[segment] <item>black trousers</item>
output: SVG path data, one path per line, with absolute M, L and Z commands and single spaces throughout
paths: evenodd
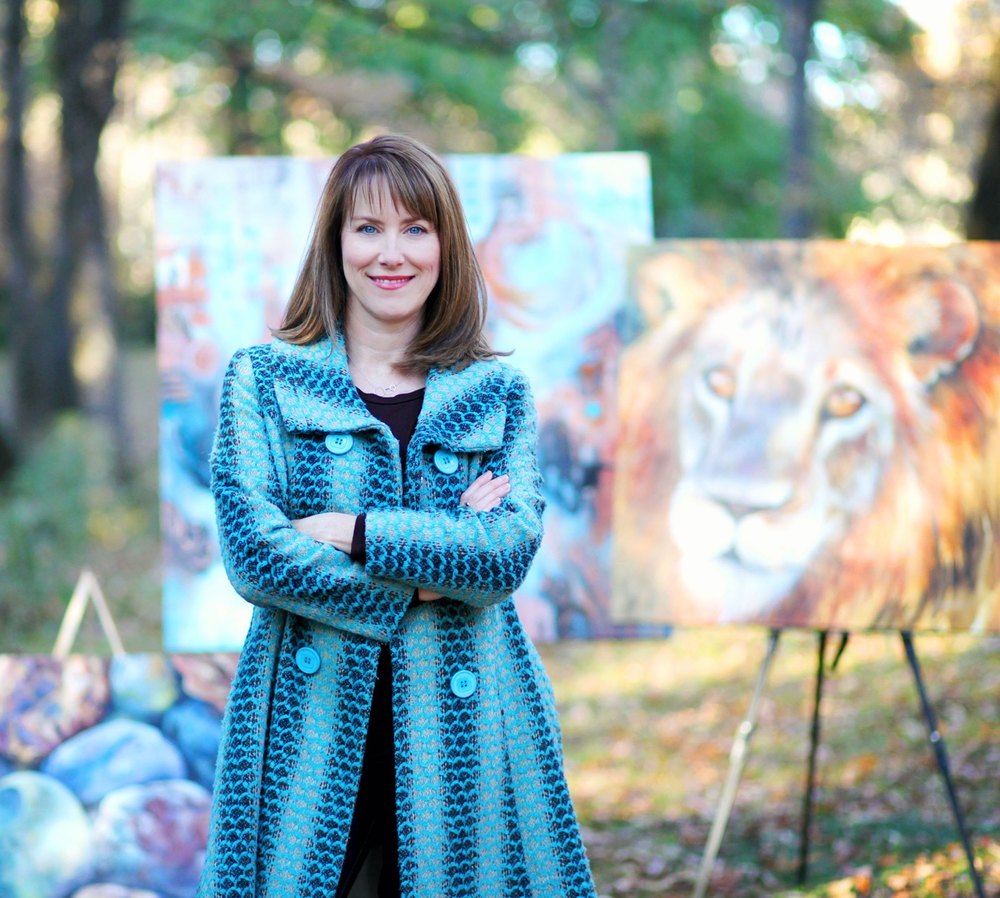
M 388 646 L 383 646 L 379 658 L 359 789 L 340 880 L 334 898 L 347 898 L 366 860 L 374 849 L 381 849 L 382 862 L 378 880 L 378 898 L 400 898 L 400 887 L 395 789 L 396 780 L 393 731 L 391 662 Z

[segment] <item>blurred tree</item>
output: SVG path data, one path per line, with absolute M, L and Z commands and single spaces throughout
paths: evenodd
M 372 130 L 391 128 L 409 131 L 448 151 L 571 150 L 645 150 L 652 159 L 656 232 L 663 236 L 769 237 L 810 232 L 839 236 L 866 201 L 860 190 L 861 172 L 836 150 L 846 135 L 835 126 L 844 109 L 825 107 L 807 124 L 806 112 L 816 106 L 815 83 L 844 84 L 864 78 L 876 54 L 907 55 L 914 30 L 897 4 L 884 0 L 859 6 L 844 0 L 812 1 L 803 19 L 798 4 L 779 0 L 744 3 L 704 0 L 681 3 L 596 0 L 496 0 L 471 4 L 462 0 L 274 0 L 236 8 L 220 0 L 178 0 L 166 7 L 155 0 L 137 0 L 136 49 L 146 56 L 172 60 L 185 70 L 187 93 L 218 89 L 227 113 L 211 120 L 221 150 L 247 143 L 236 134 L 253 134 L 252 147 L 257 152 L 285 152 L 307 130 L 316 149 L 335 152 Z M 809 34 L 824 14 L 845 48 L 839 59 L 818 53 Z M 803 224 L 787 223 L 789 196 L 797 197 Z M 875 117 L 879 111 L 848 101 L 851 114 Z M 793 171 L 803 184 L 790 193 L 787 179 Z
M 5 27 L 4 87 L 8 100 L 6 114 L 5 194 L 3 232 L 10 250 L 7 275 L 14 382 L 14 422 L 18 442 L 29 444 L 42 434 L 57 411 L 79 406 L 82 392 L 75 361 L 79 361 L 80 331 L 74 321 L 74 307 L 86 309 L 88 334 L 99 343 L 99 351 L 91 354 L 91 391 L 98 412 L 106 418 L 114 434 L 120 470 L 125 471 L 128 446 L 122 416 L 116 346 L 116 288 L 97 164 L 101 135 L 115 106 L 115 86 L 126 11 L 126 0 L 59 0 L 50 59 L 56 94 L 60 100 L 59 161 L 57 174 L 58 212 L 52 233 L 42 241 L 34 229 L 24 137 L 25 110 L 30 99 L 25 60 L 27 37 L 24 0 L 10 0 Z M 80 300 L 81 292 L 94 298 Z
M 872 211 L 858 215 L 851 232 L 862 239 L 893 243 L 911 242 L 940 243 L 962 239 L 979 172 L 990 156 L 984 141 L 998 92 L 996 44 L 1000 33 L 1000 7 L 995 0 L 957 0 L 948 4 L 907 3 L 919 29 L 913 40 L 913 52 L 891 58 L 871 58 L 868 78 L 858 86 L 867 93 L 874 90 L 883 98 L 872 117 L 857 118 L 846 111 L 838 116 L 838 130 L 847 134 L 840 151 L 856 157 L 850 164 L 863 171 L 862 186 Z
M 982 153 L 977 166 L 975 190 L 968 211 L 966 225 L 966 234 L 969 239 L 1000 240 L 1000 78 L 997 78 L 996 97 L 989 120 Z
M 818 15 L 821 0 L 779 0 L 792 71 L 788 81 L 788 131 L 786 148 L 785 185 L 781 224 L 783 236 L 794 238 L 808 237 L 813 231 L 812 203 L 811 198 L 813 184 L 811 150 L 812 141 L 810 107 L 806 74 L 812 43 L 812 34 Z
M 15 429 L 21 439 L 32 440 L 39 435 L 56 411 L 77 406 L 78 398 L 72 367 L 68 294 L 42 288 L 37 273 L 40 255 L 36 244 L 32 216 L 27 154 L 24 141 L 25 114 L 29 99 L 26 51 L 28 37 L 23 0 L 9 0 L 4 28 L 3 82 L 7 100 L 6 115 L 3 229 L 4 241 L 9 248 L 7 270 L 8 315 L 13 359 Z
M 136 0 L 133 49 L 140 58 L 165 61 L 175 67 L 173 79 L 177 88 L 173 114 L 187 114 L 209 93 L 223 112 L 204 121 L 209 136 L 222 153 L 288 153 L 296 142 L 287 129 L 300 136 L 308 130 L 317 146 L 334 153 L 370 130 L 394 128 L 431 139 L 445 134 L 458 142 L 456 149 L 510 150 L 520 142 L 526 130 L 523 115 L 504 101 L 503 92 L 515 60 L 486 53 L 468 55 L 462 46 L 439 47 L 414 38 L 412 27 L 382 28 L 349 4 L 344 8 L 310 0 L 266 0 L 250 5 L 234 5 L 224 0 L 178 0 L 166 6 L 157 0 Z M 396 18 L 406 22 L 406 3 L 398 8 Z M 469 7 L 447 1 L 443 6 Z
M 135 123 L 153 128 L 180 118 L 203 140 L 202 153 L 335 153 L 374 130 L 407 130 L 446 152 L 643 150 L 652 158 L 655 229 L 659 236 L 774 237 L 795 233 L 838 236 L 876 201 L 862 188 L 872 163 L 866 136 L 878 128 L 892 99 L 876 79 L 896 59 L 908 64 L 915 30 L 896 1 L 813 0 L 796 30 L 790 18 L 801 11 L 791 0 L 687 0 L 482 0 L 257 0 L 253 3 L 201 0 L 116 0 L 7 0 L 4 64 L 7 185 L 3 218 L 11 258 L 5 273 L 17 381 L 18 433 L 41 429 L 55 409 L 79 404 L 82 390 L 69 360 L 83 342 L 115 349 L 115 285 L 96 163 L 100 136 L 114 107 L 116 78 L 127 24 L 130 91 L 155 83 L 169 95 L 167 107 Z M 27 79 L 23 6 L 58 9 L 53 38 L 44 44 L 62 110 L 58 225 L 49 241 L 39 238 L 27 184 L 22 122 L 29 103 L 46 88 Z M 113 366 L 97 373 L 105 386 L 103 407 L 113 422 L 117 382 Z M 91 294 L 83 333 L 74 329 L 70 310 L 82 291 Z M 149 256 L 149 244 L 133 243 L 132 252 Z M 115 358 L 102 349 L 88 358 Z

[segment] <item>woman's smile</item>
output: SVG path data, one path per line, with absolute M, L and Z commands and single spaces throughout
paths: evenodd
M 391 276 L 369 275 L 369 278 L 378 286 L 387 290 L 395 290 L 407 285 L 413 280 L 413 276 Z

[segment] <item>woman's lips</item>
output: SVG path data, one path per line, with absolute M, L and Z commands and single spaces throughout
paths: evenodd
M 393 290 L 401 288 L 410 282 L 414 276 L 369 276 L 373 283 L 383 289 Z

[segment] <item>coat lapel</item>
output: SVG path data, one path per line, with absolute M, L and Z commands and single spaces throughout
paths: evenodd
M 497 449 L 502 445 L 506 418 L 506 403 L 507 381 L 500 366 L 489 362 L 476 362 L 461 371 L 433 369 L 428 375 L 424 404 L 413 440 L 418 447 L 437 445 L 458 452 L 482 452 Z
M 290 432 L 321 432 L 346 433 L 366 429 L 380 429 L 381 425 L 368 411 L 350 377 L 343 340 L 339 335 L 334 339 L 324 338 L 312 344 L 298 345 L 275 340 L 272 344 L 275 364 L 274 379 L 275 396 L 285 428 Z
M 370 414 L 351 380 L 343 338 L 339 335 L 305 346 L 273 341 L 275 397 L 286 429 L 290 432 L 334 432 L 345 433 L 368 429 L 382 429 L 382 425 Z M 499 448 L 502 444 L 506 419 L 506 378 L 500 365 L 489 362 L 476 362 L 460 371 L 433 369 L 428 373 L 424 402 L 413 440 L 417 447 L 442 446 L 457 452 L 483 452 Z

